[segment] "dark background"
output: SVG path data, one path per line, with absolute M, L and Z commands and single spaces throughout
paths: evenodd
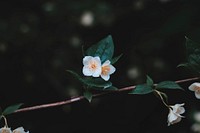
M 112 35 L 115 45 L 115 57 L 123 52 L 123 56 L 115 65 L 117 71 L 110 77 L 113 84 L 119 88 L 132 85 L 143 83 L 147 74 L 153 78 L 156 83 L 165 80 L 177 80 L 196 76 L 191 71 L 181 68 L 177 68 L 177 65 L 185 61 L 185 35 L 197 42 L 200 42 L 200 2 L 193 0 L 117 0 L 113 1 L 99 0 L 20 0 L 15 1 L 11 0 L 1 0 L 0 5 L 0 76 L 1 80 L 0 85 L 0 105 L 3 108 L 16 103 L 24 103 L 23 107 L 65 100 L 73 96 L 82 95 L 82 85 L 64 70 L 71 69 L 81 74 L 82 66 L 82 53 L 81 48 L 83 44 L 85 49 L 110 34 Z M 140 96 L 136 95 L 127 95 L 127 92 L 123 93 L 119 93 L 109 94 L 96 98 L 90 103 L 84 100 L 68 105 L 15 114 L 10 115 L 7 117 L 9 125 L 12 129 L 21 126 L 33 133 L 60 133 L 64 132 L 69 133 L 106 133 L 110 132 L 129 133 L 192 133 L 191 127 L 194 122 L 192 118 L 193 112 L 199 110 L 199 102 L 187 88 L 193 82 L 188 82 L 180 85 L 187 91 L 164 91 L 169 95 L 169 104 L 185 103 L 186 113 L 183 115 L 187 116 L 178 124 L 168 127 L 167 122 L 168 109 L 152 94 L 144 95 Z M 84 23 L 83 18 L 88 17 L 94 19 L 90 22 Z M 3 126 L 3 120 L 0 125 Z

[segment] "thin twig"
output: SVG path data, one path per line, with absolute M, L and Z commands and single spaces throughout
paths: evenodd
M 85 98 L 83 97 L 85 96 L 77 96 L 79 97 L 74 97 L 70 99 L 63 101 L 52 103 L 45 104 L 33 106 L 32 107 L 28 107 L 16 110 L 15 113 L 22 112 L 30 111 L 35 110 L 46 108 L 59 106 L 69 104 L 74 102 L 79 101 Z M 96 94 L 93 95 L 93 98 L 107 94 L 113 92 L 111 93 L 116 92 L 118 92 L 129 91 L 135 88 L 137 86 L 128 86 L 130 87 L 125 87 L 117 90 L 115 91 L 108 91 Z M 191 78 L 180 80 L 174 81 L 177 83 L 182 83 L 190 81 L 192 81 L 200 79 L 200 77 L 194 77 L 196 78 Z

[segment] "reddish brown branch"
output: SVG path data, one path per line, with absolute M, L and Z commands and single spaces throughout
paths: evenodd
M 59 106 L 62 105 L 70 104 L 71 103 L 82 100 L 83 98 L 84 100 L 84 96 L 77 96 L 79 97 L 75 97 L 68 100 L 58 102 L 45 104 L 33 106 L 32 107 L 28 107 L 16 110 L 15 113 L 22 112 L 24 112 L 34 110 L 46 108 Z M 116 91 L 109 91 L 96 94 L 93 95 L 93 98 L 99 96 L 113 92 L 118 92 L 129 91 L 135 88 L 137 86 L 128 86 L 130 87 L 125 87 L 120 89 Z M 200 79 L 200 77 L 197 77 L 193 78 L 186 79 L 175 81 L 177 83 L 182 83 L 190 81 L 192 81 Z

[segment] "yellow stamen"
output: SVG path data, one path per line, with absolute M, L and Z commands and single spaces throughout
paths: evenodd
M 102 69 L 102 75 L 108 75 L 108 74 L 110 71 L 110 66 L 108 64 L 107 66 L 103 66 Z

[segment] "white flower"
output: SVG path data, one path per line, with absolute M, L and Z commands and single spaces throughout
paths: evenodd
M 104 62 L 101 68 L 102 69 L 101 74 L 101 78 L 102 78 L 106 81 L 108 81 L 110 77 L 110 75 L 114 73 L 116 71 L 115 67 L 111 65 L 109 60 L 108 60 Z
M 0 128 L 0 133 L 12 133 L 11 129 L 6 127 L 2 127 L 4 128 Z
M 198 82 L 194 83 L 189 86 L 189 90 L 196 92 L 195 93 L 196 98 L 199 99 L 200 99 L 200 83 L 196 83 Z
M 185 104 L 184 103 L 182 104 L 175 104 L 174 106 L 170 106 L 169 111 L 170 109 L 168 116 L 168 126 L 176 123 L 180 122 L 181 120 L 184 116 L 181 116 L 181 113 L 182 115 L 185 111 L 184 107 L 181 107 Z
M 99 77 L 101 73 L 101 61 L 99 57 L 85 56 L 83 59 L 83 66 L 84 64 L 83 69 L 82 71 L 85 76 L 88 76 Z
M 23 127 L 20 127 L 16 128 L 14 131 L 13 129 L 13 133 L 29 133 L 29 131 L 25 132 Z

